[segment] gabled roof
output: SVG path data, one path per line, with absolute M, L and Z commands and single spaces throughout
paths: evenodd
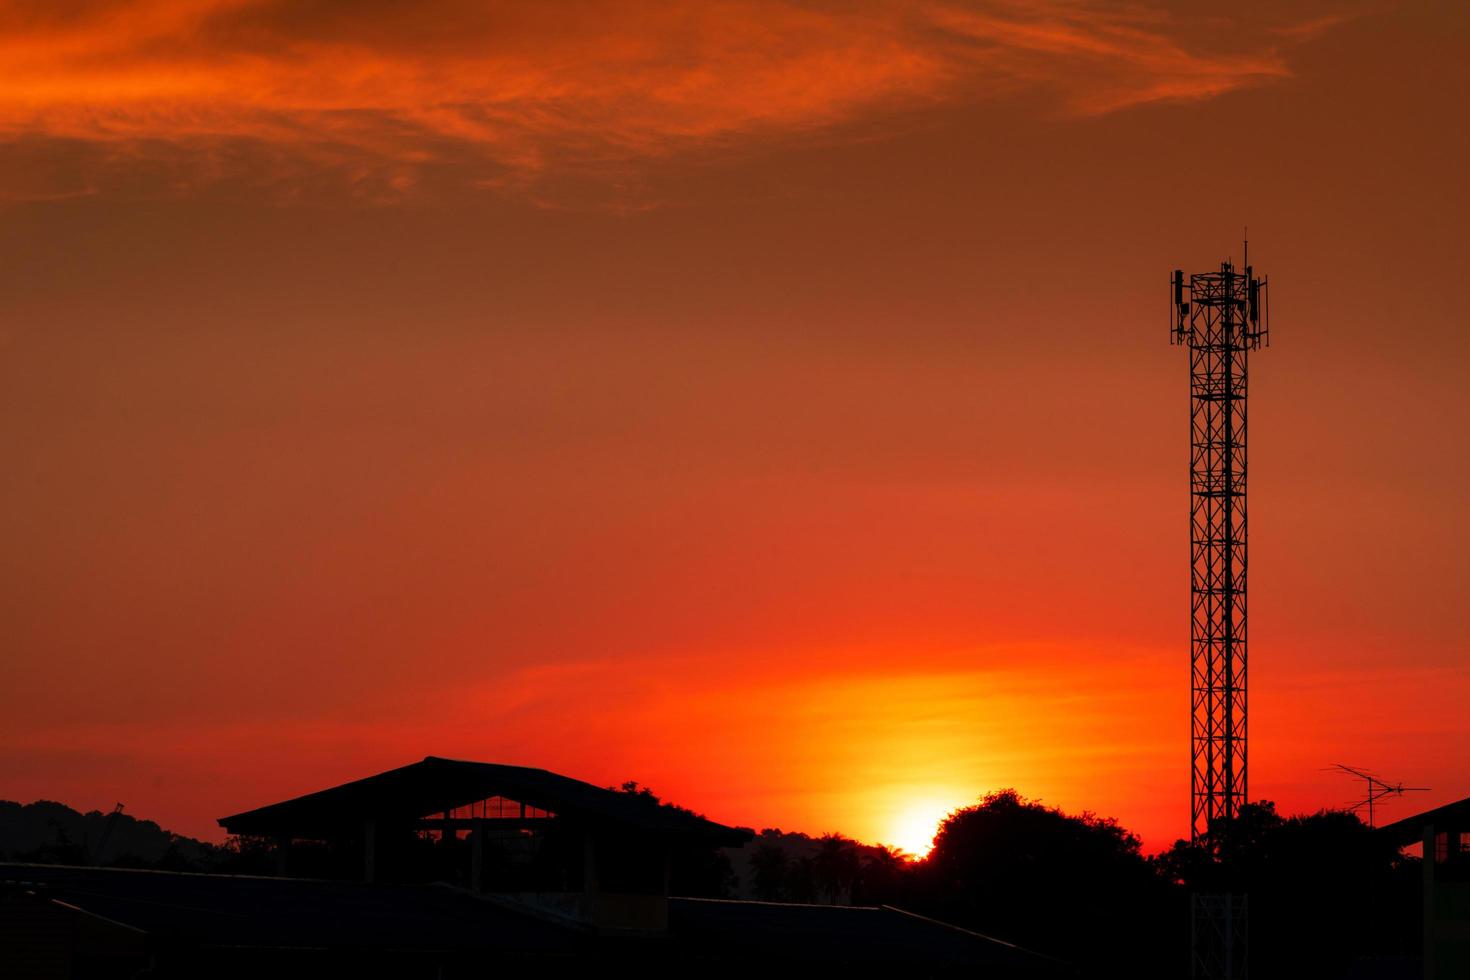
M 1401 846 L 1422 842 L 1424 825 L 1433 824 L 1440 830 L 1470 830 L 1470 797 L 1410 816 L 1378 828 L 1379 833 L 1389 837 Z
M 229 833 L 257 835 L 333 836 L 347 830 L 358 831 L 366 820 L 386 822 L 410 821 L 500 795 L 578 823 L 614 824 L 626 829 L 661 835 L 701 838 L 715 844 L 737 846 L 750 839 L 750 833 L 730 828 L 632 794 L 610 790 L 542 769 L 430 757 L 422 761 L 293 799 L 221 818 L 218 823 Z

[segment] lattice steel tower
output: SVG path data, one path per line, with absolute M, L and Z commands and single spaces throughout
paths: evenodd
M 1247 398 L 1248 354 L 1267 341 L 1269 324 L 1264 279 L 1257 279 L 1249 263 L 1241 273 L 1228 260 L 1215 272 L 1189 275 L 1174 271 L 1172 285 L 1171 342 L 1189 347 L 1191 420 L 1191 476 L 1192 838 L 1201 837 L 1213 819 L 1233 817 L 1247 798 Z

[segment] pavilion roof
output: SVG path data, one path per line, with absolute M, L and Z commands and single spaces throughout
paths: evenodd
M 1424 826 L 1432 824 L 1440 830 L 1470 831 L 1470 798 L 1466 798 L 1407 817 L 1378 828 L 1379 833 L 1392 838 L 1402 847 L 1422 841 Z
M 523 803 L 565 819 L 589 825 L 606 825 L 662 836 L 697 838 L 719 845 L 737 846 L 750 839 L 750 833 L 717 823 L 639 795 L 607 789 L 543 769 L 431 757 L 418 762 L 327 789 L 221 818 L 218 822 L 228 833 L 269 836 L 332 836 L 349 828 L 359 831 L 365 821 L 396 822 L 413 821 L 497 796 Z

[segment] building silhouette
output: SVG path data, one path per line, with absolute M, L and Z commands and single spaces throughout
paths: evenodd
M 605 789 L 545 770 L 429 757 L 417 763 L 220 819 L 220 824 L 263 857 L 272 874 L 228 875 L 0 863 L 0 977 L 231 977 L 348 976 L 448 978 L 525 970 L 555 976 L 611 967 L 647 976 L 925 976 L 1048 977 L 1073 975 L 1063 964 L 994 939 L 890 907 L 821 906 L 680 897 L 680 869 L 699 866 L 695 857 L 746 842 L 752 835 L 638 793 Z
M 1422 844 L 1423 902 L 1423 975 L 1426 980 L 1451 980 L 1470 976 L 1470 797 L 1401 819 L 1377 830 L 1402 847 Z

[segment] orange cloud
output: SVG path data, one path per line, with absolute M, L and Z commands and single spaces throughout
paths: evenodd
M 1150 102 L 1200 100 L 1290 74 L 1280 52 L 1268 46 L 1245 54 L 1190 51 L 1164 31 L 1167 21 L 1133 12 L 1129 17 L 1071 4 L 1046 4 L 1029 16 L 1018 16 L 1014 7 L 1006 15 L 959 7 L 935 7 L 935 21 L 956 35 L 996 49 L 996 60 L 1004 64 L 1005 72 L 1015 79 L 1058 89 L 1067 107 L 1082 114 L 1100 114 Z
M 292 0 L 87 0 L 0 13 L 0 135 L 12 148 L 29 139 L 108 145 L 94 165 L 157 153 L 171 186 L 209 181 L 221 170 L 259 168 L 294 182 L 305 171 L 331 169 L 378 191 L 401 192 L 430 164 L 468 164 L 478 184 L 521 183 L 550 172 L 609 172 L 634 162 L 751 137 L 831 127 L 885 108 L 941 101 L 973 101 L 1024 88 L 1052 88 L 1070 111 L 1093 115 L 1152 101 L 1202 99 L 1289 73 L 1280 53 L 1268 45 L 1248 55 L 1195 50 L 1173 37 L 1169 17 L 1077 3 L 816 3 L 797 0 L 705 0 L 697 4 L 568 0 L 554 4 L 492 4 L 437 0 L 406 4 L 369 0 L 348 4 Z M 288 148 L 291 165 L 283 168 L 267 148 Z M 185 161 L 149 141 L 189 150 Z

